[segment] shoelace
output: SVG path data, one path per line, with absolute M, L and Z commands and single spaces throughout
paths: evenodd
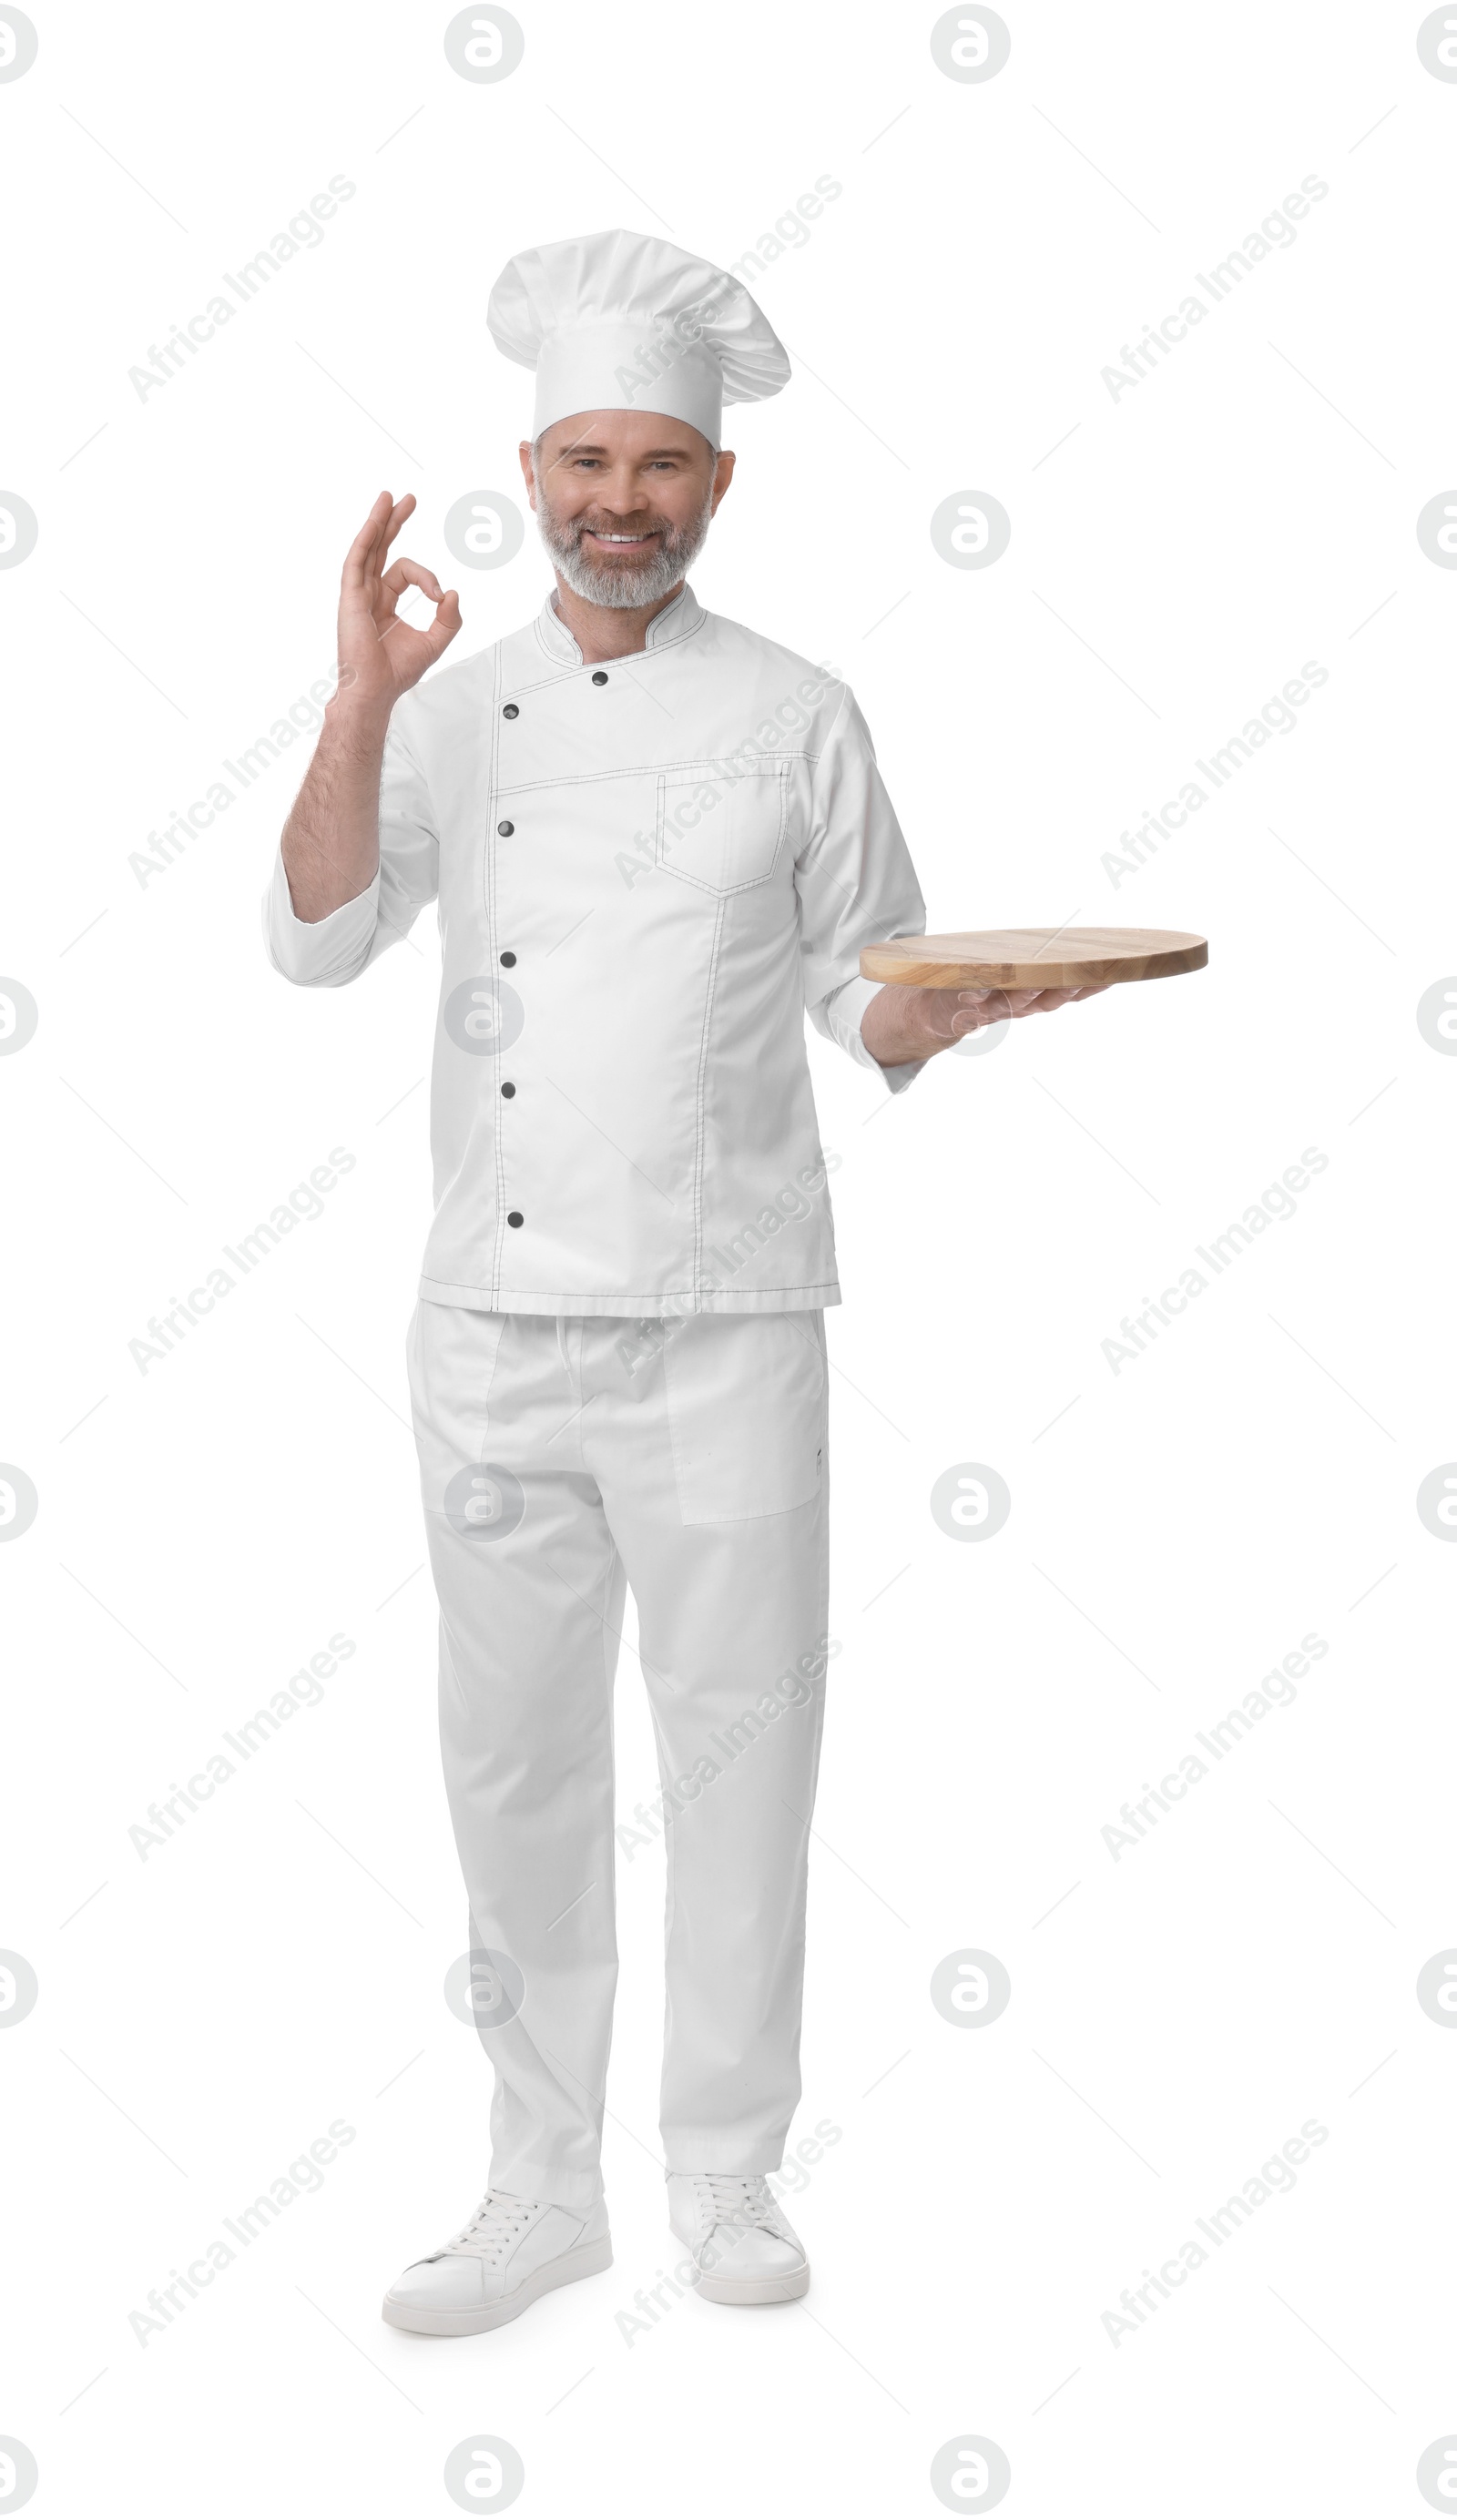
M 474 2254 L 488 2262 L 497 2258 L 541 2209 L 536 2203 L 490 2190 L 466 2227 L 437 2254 Z
M 793 2237 L 763 2177 L 704 2173 L 695 2175 L 695 2190 L 707 2219 L 709 2235 L 719 2223 L 728 2223 L 740 2230 L 755 2226 L 793 2244 Z

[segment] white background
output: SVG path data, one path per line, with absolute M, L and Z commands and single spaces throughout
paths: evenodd
M 1450 1365 L 1452 1062 L 1422 1039 L 1416 1002 L 1456 967 L 1447 736 L 1454 574 L 1423 555 L 1415 518 L 1455 477 L 1450 303 L 1457 94 L 1418 59 L 1419 11 L 1336 5 L 1009 7 L 1011 62 L 984 84 L 944 75 L 914 10 L 523 6 L 524 61 L 498 85 L 455 74 L 438 10 L 263 6 L 39 10 L 36 66 L 0 92 L 11 395 L 0 485 L 36 512 L 38 546 L 0 581 L 11 788 L 3 967 L 39 1006 L 34 1041 L 3 1061 L 11 1334 L 0 1451 L 36 1484 L 35 1524 L 8 1548 L 5 1945 L 36 1970 L 40 1999 L 0 2044 L 11 2097 L 2 2432 L 39 2460 L 35 2511 L 446 2513 L 445 2456 L 478 2431 L 521 2453 L 524 2510 L 932 2512 L 934 2452 L 977 2433 L 1011 2460 L 1010 2513 L 1421 2512 L 1417 2458 L 1454 2425 L 1452 2035 L 1416 2002 L 1417 1969 L 1454 1942 L 1450 1604 L 1457 1555 L 1417 1518 L 1417 1484 L 1457 1451 Z M 830 1711 L 812 1867 L 802 2135 L 841 2130 L 791 2207 L 815 2266 L 805 2305 L 743 2318 L 685 2299 L 630 2339 L 617 2318 L 670 2263 L 655 2125 L 660 2024 L 661 1848 L 620 1864 L 623 1962 L 606 2153 L 616 2265 L 491 2337 L 433 2345 L 381 2324 L 385 2283 L 464 2222 L 485 2180 L 486 2065 L 440 1992 L 464 1930 L 434 1737 L 434 1643 L 402 1357 L 428 1212 L 425 1075 L 437 987 L 431 922 L 356 988 L 292 992 L 263 962 L 256 908 L 306 741 L 146 882 L 129 861 L 330 666 L 340 557 L 380 488 L 420 499 L 403 546 L 464 592 L 463 654 L 530 615 L 548 581 L 534 534 L 506 568 L 463 573 L 440 533 L 455 499 L 513 486 L 530 382 L 492 350 L 483 303 L 508 252 L 619 223 L 735 261 L 823 174 L 843 192 L 755 285 L 798 370 L 780 399 L 731 417 L 740 472 L 694 582 L 703 600 L 851 680 L 918 862 L 933 926 L 1116 919 L 1208 932 L 1208 971 L 1024 1025 L 983 1058 L 945 1057 L 899 1102 L 814 1038 L 846 1302 L 833 1317 L 836 1531 Z M 356 1650 L 280 1734 L 144 1863 L 127 1832 L 336 1633 Z M 127 375 L 338 173 L 355 197 L 180 374 L 141 400 Z M 355 1167 L 212 1315 L 143 1373 L 128 1344 L 339 1146 Z M 356 2132 L 323 2181 L 144 2346 L 128 2318 L 339 2118 Z M 1116 1862 L 1102 1832 L 1308 1633 L 1329 1644 L 1297 1690 Z M 1103 857 L 1312 659 L 1329 680 L 1142 871 L 1114 885 Z M 1311 175 L 1328 195 L 1139 385 L 1114 399 L 1100 373 Z M 1311 1147 L 1327 1167 L 1178 1320 L 1116 1373 L 1101 1345 Z M 1103 2318 L 1311 2118 L 1328 2138 L 1222 2249 L 1116 2342 Z M 998 1468 L 1014 1502 L 999 1535 L 967 1547 L 932 1520 L 932 1483 L 963 1462 Z M 988 569 L 948 566 L 928 532 L 942 499 L 979 488 L 1010 513 L 1011 548 Z M 929 1999 L 934 1966 L 967 1947 L 996 1955 L 1014 1992 L 994 2025 L 954 2027 Z M 618 1700 L 623 1818 L 656 1784 L 639 1673 L 625 1656 Z

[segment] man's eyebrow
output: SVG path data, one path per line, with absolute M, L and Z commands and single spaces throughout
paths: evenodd
M 573 441 L 549 460 L 554 463 L 574 455 L 608 455 L 611 451 L 604 445 L 589 441 Z M 691 450 L 681 445 L 669 445 L 647 450 L 633 461 L 660 460 L 664 456 L 686 458 L 690 456 Z

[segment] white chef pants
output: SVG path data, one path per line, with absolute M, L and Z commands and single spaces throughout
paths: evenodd
M 777 2169 L 797 2099 L 808 1839 L 821 1735 L 827 1641 L 826 1362 L 820 1312 L 714 1315 L 640 1323 L 616 1318 L 485 1313 L 421 1300 L 410 1328 L 410 1380 L 432 1561 L 440 1608 L 439 1711 L 446 1786 L 467 1887 L 478 2022 L 494 2070 L 491 2182 L 510 2191 L 579 2208 L 595 2200 L 615 1977 L 613 1687 L 625 1590 L 631 1584 L 659 1756 L 667 1853 L 666 2004 L 660 2127 L 668 2170 L 760 2173 Z

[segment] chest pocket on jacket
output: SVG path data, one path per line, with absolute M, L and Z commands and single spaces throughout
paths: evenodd
M 716 896 L 737 892 L 765 881 L 774 871 L 784 840 L 788 792 L 788 760 L 717 760 L 662 772 L 658 779 L 656 863 L 682 880 Z

